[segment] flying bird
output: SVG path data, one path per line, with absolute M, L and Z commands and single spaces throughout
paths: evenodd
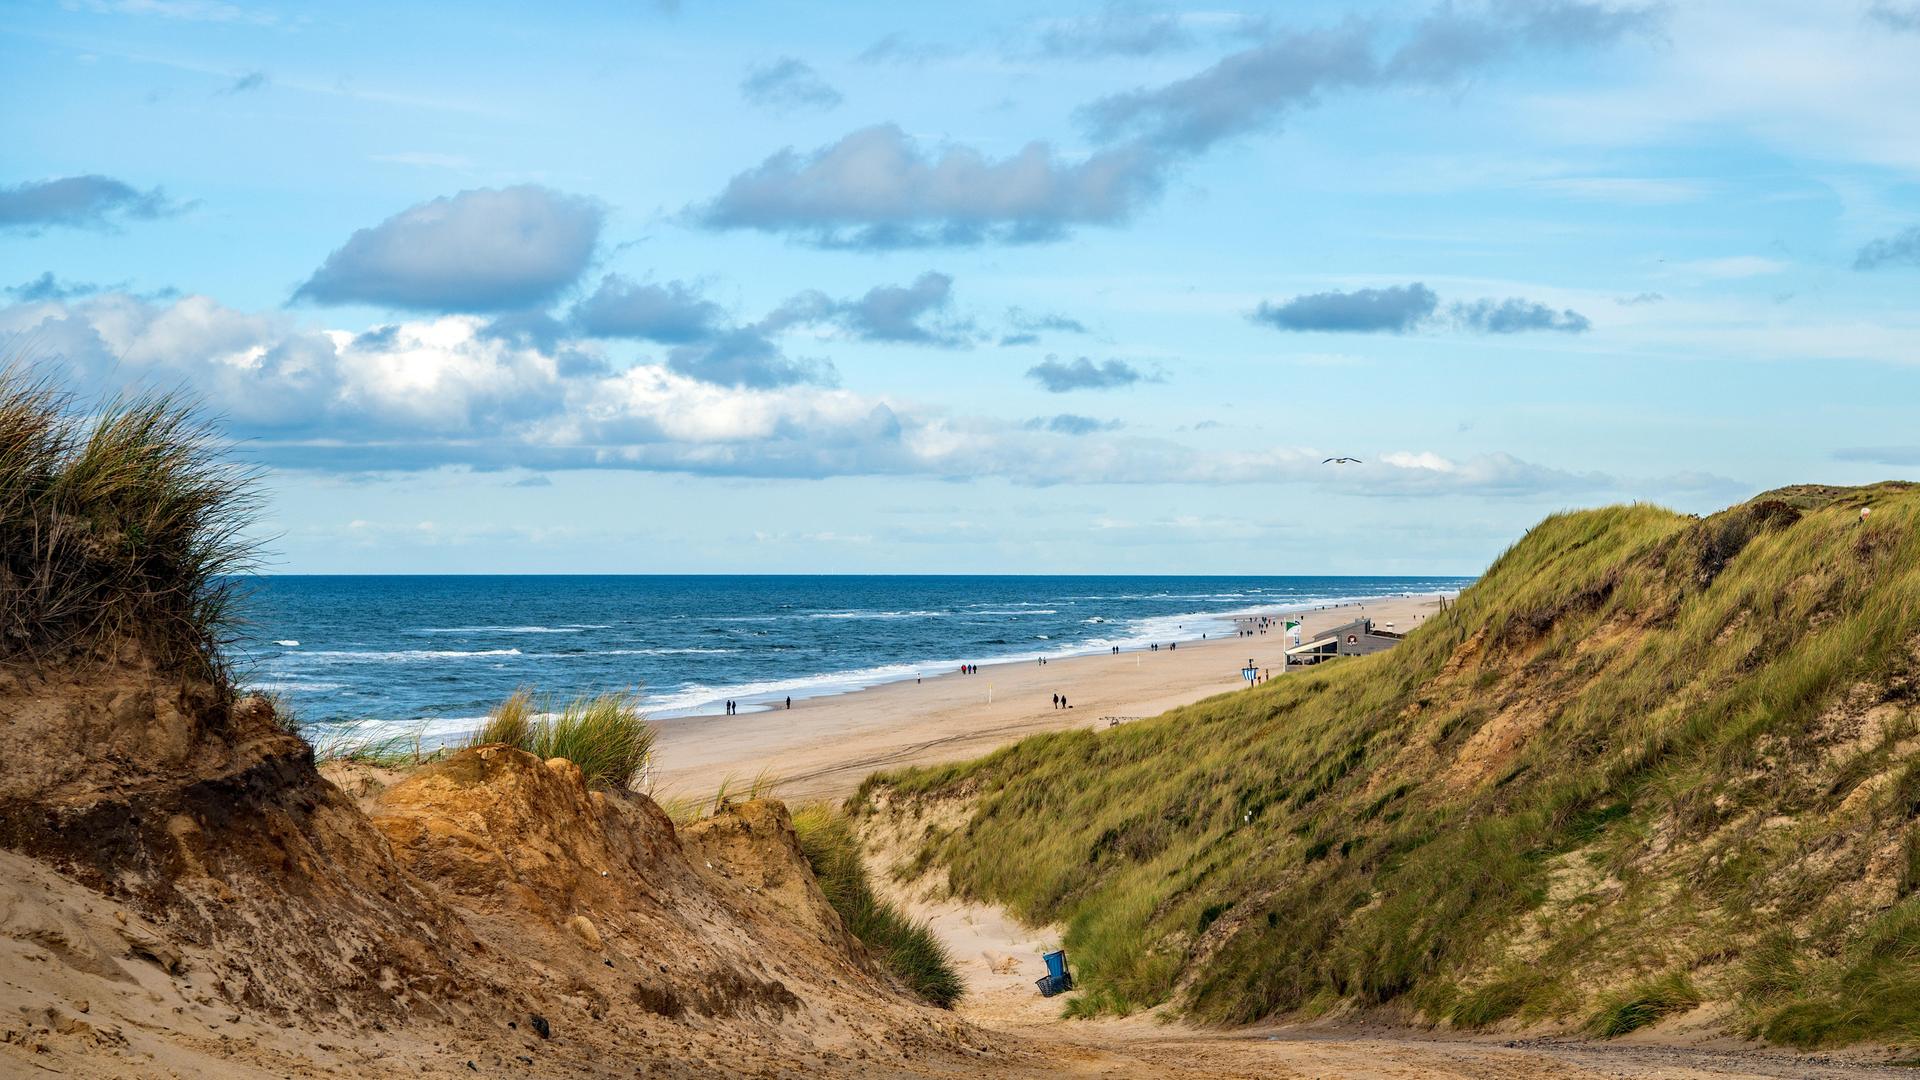
M 1360 459 L 1352 457 L 1340 456 L 1342 457 L 1331 457 L 1324 460 L 1322 464 L 1335 463 L 1365 463 Z

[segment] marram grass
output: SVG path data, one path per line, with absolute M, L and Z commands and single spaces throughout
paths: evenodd
M 1167 1003 L 1201 1021 L 1234 1023 L 1388 1001 L 1458 1027 L 1555 1021 L 1608 1033 L 1669 1018 L 1701 1001 L 1730 1003 L 1737 1028 L 1796 1046 L 1913 1038 L 1920 1021 L 1920 780 L 1908 765 L 1920 737 L 1920 486 L 1889 483 L 1865 488 L 1787 488 L 1704 520 L 1641 504 L 1554 515 L 1533 528 L 1452 605 L 1387 653 L 1320 666 L 1110 731 L 1041 734 L 969 763 L 906 771 L 875 779 L 908 814 L 915 799 L 969 799 L 970 819 L 926 840 L 921 864 L 944 867 L 958 894 L 1001 903 L 1030 923 L 1064 923 L 1083 991 L 1075 1010 L 1120 1012 Z
M 0 660 L 27 661 L 81 658 L 143 660 L 180 667 L 229 687 L 220 653 L 232 621 L 238 576 L 252 566 L 253 546 L 246 534 L 258 513 L 253 473 L 229 459 L 220 440 L 185 399 L 155 394 L 95 404 L 79 402 L 52 383 L 16 366 L 0 368 Z
M 495 709 L 481 729 L 471 738 L 469 745 L 506 743 L 545 759 L 561 757 L 579 766 L 589 786 L 631 789 L 643 781 L 652 757 L 655 732 L 640 710 L 638 693 L 629 691 L 574 697 L 556 712 L 541 714 L 531 691 L 521 688 Z
M 911 919 L 891 903 L 875 895 L 862 860 L 860 843 L 847 817 L 830 806 L 816 803 L 794 808 L 791 816 L 801 847 L 829 903 L 840 914 L 849 931 L 862 941 L 901 982 L 928 1003 L 950 1008 L 963 994 L 963 985 L 944 946 L 925 924 Z

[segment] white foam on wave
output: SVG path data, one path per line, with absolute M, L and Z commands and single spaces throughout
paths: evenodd
M 552 627 L 538 625 L 508 626 L 429 627 L 411 629 L 407 633 L 424 635 L 439 634 L 472 633 L 531 634 L 570 634 L 599 629 L 611 629 L 607 624 L 568 624 Z
M 289 639 L 275 641 L 274 644 L 278 646 L 290 648 L 298 647 L 300 644 L 299 640 Z
M 667 718 L 702 713 L 726 700 L 742 701 L 751 709 L 786 697 L 807 698 L 833 695 L 921 676 L 930 677 L 950 672 L 958 667 L 961 660 L 890 664 L 783 679 L 758 680 L 728 685 L 689 684 L 672 693 L 646 698 L 645 705 L 652 714 Z
M 347 684 L 334 682 L 322 682 L 308 681 L 295 676 L 245 682 L 243 690 L 250 692 L 281 693 L 321 692 L 345 689 Z
M 738 654 L 744 650 L 735 648 L 692 647 L 661 647 L 657 648 L 616 649 L 570 654 L 541 654 L 546 655 L 586 657 L 644 655 L 656 656 L 679 655 L 717 655 Z
M 839 612 L 811 613 L 804 617 L 811 619 L 895 619 L 945 617 L 952 613 L 944 611 L 917 610 L 905 611 L 882 611 L 856 610 Z
M 409 662 L 514 656 L 523 655 L 518 648 L 477 650 L 405 650 L 383 651 L 348 650 L 320 650 L 302 653 L 303 657 L 323 662 L 346 661 Z
M 456 717 L 422 717 L 409 720 L 367 720 L 321 723 L 304 726 L 302 732 L 312 744 L 323 745 L 331 740 L 340 739 L 352 744 L 378 744 L 395 739 L 418 739 L 422 750 L 428 751 L 462 742 L 480 728 L 488 718 L 484 715 Z

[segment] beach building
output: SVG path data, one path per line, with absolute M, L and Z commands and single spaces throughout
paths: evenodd
M 1318 663 L 1336 656 L 1356 656 L 1367 655 L 1388 649 L 1403 639 L 1404 635 L 1398 632 L 1377 627 L 1371 619 L 1363 617 L 1346 624 L 1329 629 L 1314 639 L 1289 648 L 1286 653 L 1286 665 L 1290 667 Z

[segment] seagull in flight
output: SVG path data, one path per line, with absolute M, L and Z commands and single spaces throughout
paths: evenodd
M 1324 460 L 1322 464 L 1337 463 L 1341 464 L 1352 463 L 1364 463 L 1362 460 L 1354 457 L 1341 456 L 1339 457 L 1331 457 Z

